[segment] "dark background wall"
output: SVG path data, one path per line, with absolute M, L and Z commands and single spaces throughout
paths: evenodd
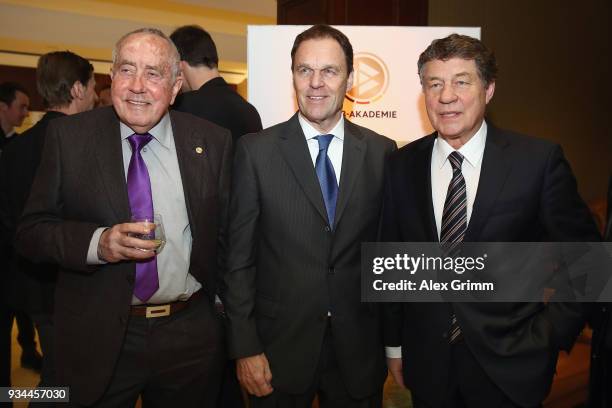
M 277 24 L 308 24 L 325 23 L 335 25 L 401 25 L 414 26 L 427 25 L 427 0 L 378 0 L 374 1 L 368 0 L 277 0 Z
M 604 196 L 612 169 L 612 105 L 608 98 L 612 96 L 610 55 L 612 51 L 610 27 L 611 3 L 604 0 L 561 1 L 541 0 L 492 1 L 488 0 L 429 0 L 428 19 L 430 26 L 482 26 L 481 38 L 496 54 L 500 71 L 495 94 L 489 108 L 489 118 L 498 126 L 549 139 L 558 143 L 563 147 L 577 178 L 580 192 L 587 202 Z

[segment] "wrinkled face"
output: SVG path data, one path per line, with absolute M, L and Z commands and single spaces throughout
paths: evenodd
M 341 47 L 334 39 L 328 38 L 307 40 L 300 44 L 294 56 L 293 77 L 293 82 L 299 108 L 301 114 L 318 130 L 325 133 L 332 129 L 340 118 L 344 97 L 348 89 L 352 88 L 353 74 L 348 72 L 344 53 Z
M 439 135 L 455 147 L 463 145 L 477 132 L 484 118 L 486 105 L 493 96 L 495 83 L 491 83 L 486 87 L 479 74 L 474 60 L 467 60 L 459 58 L 452 58 L 446 61 L 434 60 L 426 63 L 422 69 L 421 78 L 427 112 L 430 122 Z
M 20 91 L 16 91 L 15 98 L 11 104 L 7 106 L 5 103 L 0 102 L 0 108 L 2 112 L 4 119 L 7 123 L 13 127 L 17 127 L 21 126 L 23 122 L 28 115 L 29 103 L 29 97 L 24 93 Z
M 164 39 L 152 34 L 144 33 L 139 33 L 130 36 L 124 40 L 118 52 L 117 61 L 111 72 L 112 83 L 111 88 L 111 94 L 113 105 L 121 121 L 138 133 L 146 133 L 158 123 L 173 102 L 181 86 L 182 80 L 179 75 L 173 82 L 171 71 L 171 51 L 170 46 Z

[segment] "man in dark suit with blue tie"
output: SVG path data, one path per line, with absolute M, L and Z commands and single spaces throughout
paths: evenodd
M 382 387 L 386 374 L 378 307 L 360 301 L 360 243 L 376 239 L 381 206 L 384 160 L 395 147 L 395 142 L 344 119 L 341 109 L 346 91 L 351 87 L 353 76 L 352 48 L 344 33 L 325 25 L 315 25 L 297 36 L 291 53 L 293 79 L 299 110 L 290 120 L 257 133 L 244 136 L 238 141 L 235 156 L 230 219 L 226 306 L 230 356 L 237 359 L 238 378 L 252 396 L 252 407 L 310 407 L 316 395 L 321 407 L 380 407 L 382 402 Z

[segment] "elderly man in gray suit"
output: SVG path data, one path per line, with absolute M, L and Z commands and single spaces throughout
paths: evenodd
M 75 406 L 118 407 L 133 406 L 140 394 L 146 407 L 198 407 L 214 405 L 225 359 L 222 323 L 214 310 L 218 264 L 222 265 L 231 150 L 230 132 L 195 116 L 167 110 L 181 87 L 178 52 L 169 38 L 157 29 L 141 29 L 127 34 L 119 40 L 113 53 L 112 82 L 112 106 L 56 120 L 49 124 L 42 160 L 17 233 L 17 250 L 32 260 L 60 264 L 55 307 L 57 382 L 70 387 L 70 401 Z M 152 220 L 155 214 L 162 215 L 165 231 L 164 251 L 155 251 L 160 242 L 150 241 L 151 223 L 134 222 L 145 218 Z

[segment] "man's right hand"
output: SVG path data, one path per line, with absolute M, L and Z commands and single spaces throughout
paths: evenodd
M 155 256 L 156 243 L 152 241 L 139 239 L 131 236 L 128 234 L 148 234 L 150 231 L 150 224 L 140 223 L 124 223 L 115 225 L 111 228 L 107 229 L 101 234 L 98 246 L 98 255 L 104 261 L 111 263 L 127 260 L 144 260 Z
M 269 364 L 265 354 L 261 353 L 262 354 L 239 359 L 236 360 L 237 375 L 239 382 L 245 387 L 249 393 L 258 397 L 266 396 L 272 393 L 273 389 L 271 385 L 272 374 L 270 370 Z

